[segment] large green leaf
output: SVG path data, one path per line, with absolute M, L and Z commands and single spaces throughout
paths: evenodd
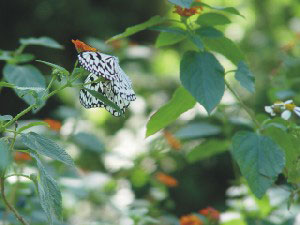
M 286 164 L 287 173 L 289 182 L 297 183 L 300 182 L 300 173 L 299 162 L 298 162 L 300 155 L 300 140 L 297 138 L 289 134 L 285 131 L 279 128 L 274 126 L 271 126 L 264 130 L 264 134 L 271 137 L 284 151 L 285 152 Z
M 183 8 L 190 8 L 192 4 L 194 1 L 195 0 L 168 0 L 169 2 L 182 7 Z
M 20 39 L 20 43 L 24 45 L 38 45 L 48 47 L 50 48 L 63 49 L 63 46 L 61 45 L 51 38 L 47 37 L 41 37 L 39 38 L 32 38 Z
M 23 66 L 7 64 L 4 68 L 3 72 L 5 80 L 10 83 L 15 85 L 15 91 L 17 95 L 24 99 L 27 104 L 31 105 L 37 102 L 36 98 L 40 98 L 41 98 L 45 92 L 46 84 L 44 76 L 41 73 L 36 67 L 29 65 L 21 65 Z M 36 93 L 36 97 L 35 96 L 29 94 L 32 92 Z
M 19 133 L 23 132 L 23 131 L 35 126 L 45 126 L 49 127 L 49 124 L 43 121 L 34 121 L 36 122 L 31 122 L 28 124 L 24 126 L 23 126 L 20 128 L 18 130 Z
M 2 176 L 4 175 L 6 170 L 10 165 L 12 162 L 12 158 L 11 151 L 10 151 L 8 142 L 3 138 L 1 138 L 0 141 L 0 176 Z
M 242 86 L 250 92 L 253 93 L 255 92 L 255 78 L 253 74 L 251 72 L 248 67 L 243 60 L 238 63 L 238 67 L 236 72 L 235 75 L 236 80 L 238 80 Z
M 83 132 L 76 133 L 78 134 L 73 135 L 72 140 L 82 148 L 88 150 L 98 153 L 102 153 L 104 150 L 104 145 L 100 142 L 98 137 L 92 134 L 87 133 Z
M 118 35 L 114 36 L 108 40 L 107 39 L 107 43 L 115 40 L 124 38 L 132 35 L 136 33 L 146 29 L 153 26 L 161 23 L 165 21 L 165 18 L 162 17 L 158 15 L 155 16 L 151 18 L 147 21 L 143 23 L 127 28 L 124 32 Z
M 56 216 L 59 219 L 63 218 L 62 217 L 62 198 L 60 190 L 58 185 L 54 179 L 50 176 L 44 167 L 38 156 L 38 155 L 31 151 L 30 155 L 34 158 L 35 158 L 39 172 L 40 178 L 37 185 L 39 197 L 40 199 L 40 203 L 43 209 L 46 214 L 49 224 L 53 225 L 53 221 Z
M 73 166 L 74 166 L 74 163 L 72 159 L 65 150 L 58 145 L 53 141 L 41 135 L 37 134 L 33 132 L 30 132 L 25 134 L 21 134 L 21 139 L 24 145 L 38 153 L 49 157 L 56 160 L 60 161 L 68 165 Z
M 201 34 L 201 32 L 197 32 L 197 33 L 201 38 L 207 48 L 211 50 L 219 53 L 223 55 L 233 63 L 237 66 L 240 61 L 245 61 L 245 57 L 239 48 L 234 42 L 227 38 L 223 36 L 209 36 Z
M 232 153 L 240 168 L 242 174 L 246 179 L 248 183 L 250 188 L 257 198 L 262 198 L 266 191 L 273 183 L 277 177 L 279 173 L 281 173 L 284 167 L 285 163 L 285 158 L 283 150 L 270 138 L 266 136 L 262 136 L 251 132 L 242 131 L 235 134 L 233 138 L 233 146 Z
M 187 37 L 187 33 L 183 30 L 179 28 L 175 27 L 169 27 L 167 31 L 161 31 L 159 35 L 156 40 L 155 46 L 158 48 L 164 46 L 172 45 L 177 43 L 183 40 Z
M 164 128 L 174 121 L 183 113 L 194 107 L 195 103 L 196 103 L 194 98 L 190 95 L 188 91 L 186 91 L 183 87 L 179 87 L 175 92 L 173 95 L 172 99 L 166 104 L 159 109 L 155 114 L 153 114 L 147 124 L 147 126 L 146 137 L 147 137 L 154 134 L 160 130 Z
M 215 135 L 219 134 L 221 131 L 220 127 L 206 122 L 195 122 L 197 123 L 192 123 L 182 128 L 175 133 L 175 136 L 180 139 L 191 139 Z
M 216 106 L 220 102 L 225 90 L 224 69 L 216 58 L 211 53 L 207 52 L 194 52 L 190 51 L 185 53 L 181 61 L 180 66 L 180 79 L 183 85 L 195 98 L 200 104 L 204 106 L 209 114 Z
M 198 18 L 196 22 L 201 25 L 206 26 L 210 26 L 223 25 L 231 23 L 231 21 L 225 16 L 221 14 L 215 13 L 204 13 L 206 14 L 201 14 Z
M 205 159 L 221 153 L 227 150 L 228 150 L 229 146 L 230 143 L 227 141 L 215 139 L 210 139 L 203 143 L 202 143 L 194 148 L 188 153 L 186 157 L 189 162 L 196 162 L 196 161 Z
M 220 31 L 219 30 L 209 26 L 205 26 L 195 30 L 195 33 L 199 36 L 203 38 L 219 38 L 224 36 L 224 34 Z

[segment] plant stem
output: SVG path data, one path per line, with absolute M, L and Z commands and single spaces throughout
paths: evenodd
M 0 178 L 0 183 L 1 195 L 4 202 L 7 207 L 13 212 L 16 217 L 20 222 L 21 223 L 24 225 L 29 225 L 29 223 L 25 221 L 25 220 L 17 211 L 7 200 L 5 194 L 5 188 L 4 184 L 5 180 L 2 176 L 2 178 Z
M 26 178 L 32 180 L 30 177 L 30 176 L 22 174 L 11 174 L 4 177 L 4 179 L 6 179 L 10 177 L 17 176 L 25 177 Z
M 18 114 L 13 118 L 14 119 L 6 123 L 3 127 L 6 128 L 10 126 L 11 125 L 21 117 L 26 114 L 30 111 L 35 107 L 37 106 L 34 104 L 27 107 L 27 108 Z
M 256 120 L 255 116 L 249 108 L 244 104 L 242 100 L 236 92 L 235 92 L 226 79 L 225 78 L 225 83 L 227 87 L 235 97 L 238 101 L 239 103 L 249 116 L 252 120 L 257 128 L 261 127 L 260 126 L 259 122 Z

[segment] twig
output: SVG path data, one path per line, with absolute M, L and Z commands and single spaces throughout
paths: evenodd
M 4 184 L 5 180 L 2 176 L 2 178 L 0 178 L 0 183 L 1 195 L 3 200 L 5 204 L 14 214 L 19 221 L 24 225 L 29 225 L 29 224 L 18 212 L 7 200 L 5 194 L 5 186 Z

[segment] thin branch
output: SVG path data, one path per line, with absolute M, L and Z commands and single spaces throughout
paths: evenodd
M 2 176 L 2 178 L 0 178 L 0 183 L 1 195 L 4 202 L 7 207 L 13 212 L 16 217 L 20 222 L 21 223 L 24 225 L 29 225 L 29 224 L 18 212 L 7 200 L 5 194 L 5 186 L 4 184 L 5 180 Z

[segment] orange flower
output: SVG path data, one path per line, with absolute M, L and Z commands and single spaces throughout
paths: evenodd
M 182 216 L 180 219 L 180 225 L 202 225 L 203 223 L 200 219 L 200 218 L 195 215 L 189 214 L 191 215 Z
M 14 160 L 18 163 L 21 163 L 26 161 L 30 161 L 32 159 L 30 155 L 26 153 L 22 152 L 15 152 L 14 156 Z
M 220 215 L 219 211 L 218 211 L 215 209 L 211 207 L 207 207 L 207 208 L 200 210 L 199 209 L 199 214 L 201 214 L 205 216 L 211 220 L 218 220 L 220 219 Z
M 164 184 L 169 187 L 176 187 L 178 184 L 177 180 L 174 178 L 164 173 L 160 172 L 156 174 L 156 179 L 160 182 Z
M 73 45 L 74 44 L 77 51 L 78 52 L 80 52 L 89 51 L 95 52 L 99 51 L 97 49 L 90 46 L 79 40 L 72 40 Z
M 181 145 L 180 141 L 175 137 L 174 136 L 171 132 L 165 130 L 164 132 L 164 136 L 169 145 L 174 149 L 178 150 L 181 149 L 182 146 Z
M 51 130 L 53 130 L 59 132 L 60 130 L 62 125 L 60 121 L 55 120 L 51 119 L 45 119 L 44 122 L 48 123 L 49 126 Z
M 189 8 L 183 8 L 179 6 L 176 5 L 175 7 L 175 11 L 172 12 L 179 14 L 181 16 L 183 16 L 188 17 L 196 14 L 200 14 L 203 9 L 203 7 L 201 6 L 197 6 Z M 202 0 L 197 0 L 194 2 L 199 2 Z

